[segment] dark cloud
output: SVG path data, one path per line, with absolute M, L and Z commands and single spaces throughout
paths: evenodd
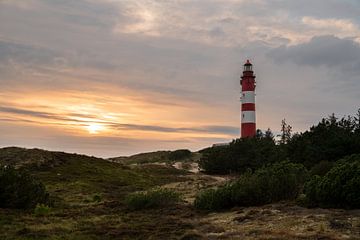
M 66 120 L 66 118 L 61 117 L 54 114 L 38 111 L 29 110 L 12 107 L 6 107 L 0 106 L 0 112 L 13 114 L 24 115 L 34 117 L 42 118 L 46 119 L 61 120 Z
M 19 63 L 38 64 L 48 64 L 54 60 L 58 55 L 53 51 L 34 46 L 22 44 L 12 42 L 0 41 L 0 63 L 7 63 L 10 61 L 15 61 Z
M 268 56 L 276 61 L 281 63 L 289 61 L 299 65 L 305 65 L 314 67 L 325 66 L 329 68 L 339 67 L 343 70 L 360 71 L 360 45 L 352 40 L 348 39 L 343 39 L 332 36 L 321 36 L 312 38 L 309 42 L 293 46 L 284 47 L 285 46 L 274 49 L 269 52 Z
M 175 132 L 179 133 L 184 132 L 191 132 L 206 133 L 210 133 L 231 134 L 238 134 L 238 130 L 239 131 L 237 127 L 227 126 L 206 126 L 200 127 L 178 128 L 166 127 L 147 125 L 125 124 L 114 124 L 113 126 L 119 129 L 124 129 L 141 130 L 145 131 L 166 132 Z

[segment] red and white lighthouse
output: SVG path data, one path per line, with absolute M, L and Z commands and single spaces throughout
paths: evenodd
M 252 137 L 256 136 L 256 125 L 255 104 L 255 89 L 256 85 L 254 73 L 252 69 L 252 65 L 248 59 L 244 65 L 243 74 L 240 81 L 241 89 L 241 138 Z

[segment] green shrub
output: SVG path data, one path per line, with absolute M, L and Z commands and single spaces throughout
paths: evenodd
M 36 216 L 45 216 L 49 215 L 51 208 L 48 206 L 44 204 L 37 204 L 34 210 L 35 217 Z
M 97 194 L 96 193 L 93 197 L 92 201 L 95 202 L 101 202 L 102 200 L 102 199 L 101 195 Z
M 169 155 L 169 160 L 174 161 L 186 159 L 186 158 L 190 158 L 191 156 L 191 151 L 187 149 L 180 149 L 178 150 L 172 151 Z
M 233 202 L 231 196 L 231 185 L 226 185 L 217 189 L 208 189 L 201 192 L 197 195 L 195 200 L 194 203 L 195 208 L 199 209 L 208 210 L 219 210 L 228 208 L 233 206 Z
M 278 201 L 282 200 L 295 199 L 301 191 L 303 185 L 307 178 L 307 172 L 303 165 L 286 162 L 281 162 L 259 169 L 254 173 L 248 172 L 240 176 L 237 180 L 216 189 L 205 190 L 197 195 L 194 204 L 195 208 L 206 210 L 217 210 L 229 208 L 235 206 L 254 206 Z
M 360 208 L 360 154 L 350 156 L 338 161 L 332 169 L 323 177 L 315 176 L 305 184 L 305 193 L 309 203 L 309 206 L 332 207 L 341 208 Z
M 279 156 L 278 146 L 275 145 L 275 141 L 271 138 L 258 136 L 259 137 L 237 139 L 225 146 L 220 146 L 204 149 L 202 152 L 202 156 L 199 162 L 199 167 L 207 173 L 212 174 L 242 173 L 248 170 L 248 169 L 255 170 L 266 164 L 275 162 Z
M 177 193 L 171 190 L 158 188 L 158 189 L 151 190 L 146 192 L 141 192 L 135 193 L 128 195 L 125 201 L 125 202 L 129 209 L 136 210 L 142 209 L 155 208 L 167 206 L 174 204 L 180 201 L 180 195 Z
M 315 175 L 324 176 L 334 165 L 334 163 L 332 162 L 326 161 L 322 161 L 320 162 L 311 168 L 310 173 L 310 175 L 314 176 Z
M 12 167 L 0 167 L 0 208 L 16 208 L 25 209 L 34 208 L 38 203 L 42 203 L 49 204 L 49 195 L 46 191 L 45 186 L 40 182 L 36 180 L 30 175 L 26 172 L 22 170 L 17 170 Z
M 350 154 L 360 154 L 360 122 L 359 124 L 360 108 L 356 117 L 350 116 L 339 119 L 334 114 L 322 119 L 317 125 L 313 126 L 307 131 L 294 135 L 286 145 L 287 153 L 287 158 L 294 162 L 301 163 L 310 169 L 317 164 L 322 161 L 336 162 L 338 160 Z

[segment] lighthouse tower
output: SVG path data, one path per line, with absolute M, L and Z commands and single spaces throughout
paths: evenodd
M 240 83 L 242 91 L 241 92 L 241 138 L 252 137 L 256 136 L 256 127 L 255 104 L 255 86 L 256 88 L 255 76 L 252 69 L 252 65 L 248 59 L 244 65 L 243 74 L 241 77 Z

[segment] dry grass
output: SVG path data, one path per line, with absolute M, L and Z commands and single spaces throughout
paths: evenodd
M 195 239 L 324 239 L 360 239 L 360 210 L 349 211 L 336 209 L 308 209 L 299 207 L 291 203 L 281 203 L 259 207 L 237 208 L 225 212 L 204 214 L 193 209 L 192 202 L 196 193 L 202 189 L 222 184 L 227 178 L 209 176 L 201 174 L 193 174 L 167 166 L 151 165 L 147 164 L 131 167 L 99 159 L 84 157 L 80 155 L 71 155 L 67 160 L 66 155 L 60 153 L 61 161 L 55 158 L 51 153 L 47 152 L 42 164 L 50 161 L 51 165 L 44 165 L 31 168 L 32 174 L 46 184 L 47 188 L 56 203 L 47 216 L 35 216 L 32 211 L 27 211 L 0 209 L 0 239 L 49 239 L 53 240 L 64 239 L 178 239 L 186 240 Z M 161 186 L 181 193 L 185 201 L 177 204 L 156 209 L 148 209 L 140 211 L 132 211 L 126 208 L 124 200 L 127 195 L 136 191 L 146 190 L 156 186 Z M 101 195 L 100 201 L 92 201 L 95 195 Z M 21 158 L 17 156 L 16 161 L 21 163 Z M 38 156 L 39 150 L 31 156 Z

